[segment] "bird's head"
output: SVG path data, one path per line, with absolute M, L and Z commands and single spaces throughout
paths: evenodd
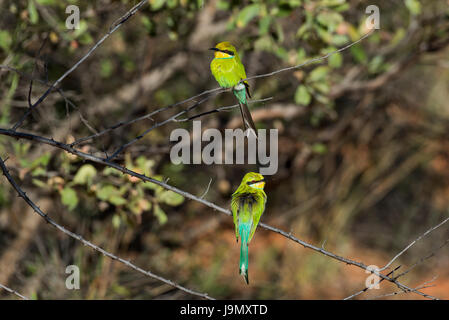
M 263 190 L 263 189 L 265 185 L 265 180 L 263 176 L 263 175 L 254 172 L 250 172 L 246 174 L 242 180 L 242 184 L 245 184 L 252 188 L 256 189 Z
M 214 51 L 214 58 L 223 59 L 227 59 L 234 58 L 236 55 L 236 50 L 234 46 L 228 42 L 220 42 L 215 47 L 208 49 Z

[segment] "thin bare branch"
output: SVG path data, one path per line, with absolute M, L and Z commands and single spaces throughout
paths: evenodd
M 381 271 L 382 271 L 389 267 L 392 263 L 396 260 L 410 248 L 423 238 L 436 229 L 443 225 L 448 221 L 449 221 L 449 217 L 448 217 L 437 225 L 429 229 L 413 241 L 400 252 L 383 267 L 378 270 Z
M 435 276 L 430 280 L 426 281 L 422 284 L 414 288 L 415 290 L 419 290 L 432 287 L 434 287 L 437 285 L 428 285 L 433 282 L 437 279 L 437 276 Z M 371 300 L 378 299 L 384 297 L 394 296 L 396 295 L 409 293 L 409 291 L 397 291 L 391 293 L 380 295 L 370 298 L 367 299 Z
M 331 56 L 335 54 L 346 50 L 355 45 L 359 43 L 371 35 L 375 32 L 375 29 L 371 29 L 371 30 L 359 39 L 345 46 L 334 51 L 330 52 L 325 55 L 315 58 L 306 61 L 298 65 L 293 66 L 284 68 L 271 72 L 259 75 L 252 76 L 242 80 L 240 81 L 245 81 L 272 76 L 283 72 L 295 70 L 303 67 L 310 64 L 323 61 Z
M 30 300 L 29 298 L 12 289 L 1 284 L 0 283 L 0 288 L 2 288 L 8 292 L 17 296 L 24 300 Z
M 365 288 L 343 299 L 344 300 L 349 300 L 365 292 L 371 288 L 369 287 L 365 287 Z M 394 272 L 398 270 L 401 266 L 400 265 L 393 270 L 386 275 L 388 276 L 393 275 Z M 383 278 L 381 279 L 372 285 L 374 286 L 380 283 L 386 279 Z
M 162 125 L 171 121 L 174 121 L 174 118 L 187 112 L 196 107 L 205 101 L 211 98 L 211 96 L 216 95 L 221 92 L 226 90 L 220 88 L 217 90 L 212 90 L 205 92 L 201 94 L 184 100 L 171 105 L 160 108 L 147 114 L 137 118 L 128 121 L 124 121 L 117 123 L 110 127 L 104 130 L 93 135 L 88 136 L 77 140 L 69 145 L 72 147 L 87 141 L 101 136 L 116 129 L 121 127 L 130 125 L 143 120 L 150 119 L 155 115 L 159 113 L 180 105 L 184 104 L 206 94 L 212 94 L 203 99 L 177 114 L 170 119 L 168 119 L 158 125 L 147 130 L 145 134 Z
M 422 257 L 417 261 L 410 267 L 406 270 L 400 274 L 396 276 L 396 279 L 398 279 L 403 276 L 407 274 L 423 262 L 427 260 L 436 255 L 437 252 L 444 247 L 449 243 L 449 239 L 447 239 L 447 240 L 431 253 L 423 257 Z
M 132 140 L 119 147 L 111 156 L 106 159 L 110 161 L 120 154 L 123 150 L 127 148 L 141 139 L 150 132 L 155 129 L 170 122 L 174 122 L 176 118 L 186 113 L 195 108 L 204 102 L 211 98 L 212 95 L 209 95 L 204 98 L 190 106 L 186 109 L 161 122 L 159 122 L 155 124 L 154 125 Z
M 184 122 L 191 121 L 200 117 L 214 113 L 220 112 L 223 111 L 229 111 L 235 108 L 239 107 L 239 104 L 233 104 L 235 105 L 221 107 L 208 111 L 198 114 L 192 116 L 187 118 L 179 119 L 175 119 L 175 122 Z M 249 104 L 252 104 L 261 102 L 265 102 L 269 101 L 273 99 L 273 97 L 267 97 L 269 98 L 260 99 L 256 100 L 248 101 Z

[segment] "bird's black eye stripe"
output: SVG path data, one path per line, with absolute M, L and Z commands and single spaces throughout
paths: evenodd
M 253 180 L 246 183 L 249 185 L 251 185 L 262 182 L 265 182 L 265 179 L 261 179 L 263 180 Z
M 230 55 L 233 56 L 235 55 L 233 51 L 229 50 L 219 50 L 222 52 Z

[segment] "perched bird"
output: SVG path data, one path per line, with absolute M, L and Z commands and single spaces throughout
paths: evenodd
M 208 49 L 214 51 L 214 58 L 210 64 L 211 72 L 221 87 L 226 88 L 233 88 L 233 94 L 237 97 L 239 104 L 245 130 L 249 128 L 253 130 L 255 135 L 257 136 L 257 132 L 252 118 L 248 108 L 247 97 L 251 98 L 249 90 L 249 85 L 247 81 L 241 83 L 240 81 L 247 78 L 244 66 L 243 65 L 234 46 L 227 42 L 220 42 L 215 47 Z
M 248 277 L 248 245 L 253 236 L 261 216 L 264 211 L 267 197 L 263 189 L 265 185 L 264 177 L 260 173 L 248 172 L 243 178 L 241 183 L 237 189 L 232 195 L 231 206 L 233 216 L 233 220 L 235 225 L 236 239 L 241 238 L 241 242 L 239 268 L 239 273 L 244 276 L 247 284 L 249 284 Z

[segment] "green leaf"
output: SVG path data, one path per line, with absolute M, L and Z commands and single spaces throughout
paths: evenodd
M 325 105 L 330 105 L 331 103 L 329 99 L 326 95 L 319 94 L 315 94 L 314 96 L 317 101 Z
M 46 188 L 48 187 L 47 183 L 41 180 L 37 179 L 32 179 L 32 183 L 38 187 L 41 188 Z
M 405 4 L 407 8 L 413 16 L 414 15 L 419 15 L 421 12 L 421 3 L 417 0 L 405 0 Z
M 35 6 L 34 1 L 35 0 L 29 0 L 28 5 L 28 10 L 30 18 L 30 22 L 33 24 L 35 24 L 37 23 L 39 19 L 39 15 Z
M 81 167 L 76 174 L 74 178 L 74 184 L 85 185 L 91 186 L 93 179 L 96 175 L 97 171 L 94 166 L 90 164 L 86 164 Z
M 122 174 L 121 172 L 114 168 L 108 167 L 104 169 L 102 173 L 106 176 L 111 175 L 121 176 Z
M 91 35 L 87 32 L 79 36 L 79 42 L 83 45 L 88 45 L 93 43 L 93 39 Z
M 276 46 L 274 49 L 274 51 L 275 55 L 281 59 L 286 60 L 288 57 L 288 53 L 286 49 L 280 46 Z
M 323 11 L 317 15 L 317 21 L 321 24 L 327 27 L 329 32 L 333 32 L 337 27 L 343 20 L 343 18 L 339 13 L 331 11 Z
M 244 27 L 254 18 L 259 14 L 260 6 L 259 4 L 251 4 L 253 5 L 249 5 L 242 10 L 240 12 L 237 17 L 236 25 L 240 28 Z
M 368 71 L 371 73 L 376 73 L 381 71 L 384 66 L 384 59 L 383 57 L 378 55 L 379 56 L 376 56 L 369 62 L 368 67 Z
M 164 5 L 166 1 L 164 0 L 149 0 L 150 6 L 151 4 L 151 9 L 154 11 L 159 10 Z
M 106 185 L 96 190 L 96 196 L 101 200 L 106 201 L 116 206 L 118 206 L 123 205 L 127 203 L 127 200 L 121 196 L 128 190 L 125 188 L 117 189 L 117 188 L 111 185 Z
M 161 209 L 159 205 L 155 205 L 154 210 L 154 214 L 157 218 L 159 223 L 162 225 L 166 223 L 168 219 L 166 213 Z
M 349 40 L 347 36 L 345 35 L 334 34 L 332 37 L 331 42 L 332 44 L 340 47 L 341 46 L 345 45 Z
M 151 159 L 148 159 L 144 156 L 139 156 L 135 161 L 137 166 L 143 173 L 144 174 L 148 176 L 152 175 L 152 171 L 151 170 L 154 165 L 155 165 L 155 161 Z
M 315 143 L 311 148 L 313 152 L 320 154 L 325 154 L 327 151 L 327 146 L 325 144 L 319 143 Z
M 56 0 L 36 0 L 37 3 L 41 5 L 54 5 L 56 4 Z
M 34 177 L 41 176 L 45 176 L 46 172 L 46 170 L 41 167 L 38 167 L 34 169 L 31 174 Z
M 8 52 L 12 43 L 12 39 L 11 36 L 8 31 L 4 30 L 0 30 L 0 48 L 1 48 L 6 52 Z
M 316 68 L 309 74 L 308 81 L 314 82 L 317 81 L 324 81 L 329 71 L 329 68 L 326 66 L 320 66 Z
M 113 71 L 113 65 L 110 59 L 106 59 L 102 61 L 101 60 L 100 73 L 101 77 L 104 78 L 109 78 L 111 75 Z
M 308 34 L 309 28 L 310 30 L 310 25 L 306 23 L 303 23 L 300 28 L 298 28 L 296 35 L 296 37 L 301 38 L 306 38 L 306 37 Z
M 113 195 L 109 198 L 109 202 L 114 205 L 117 206 L 123 205 L 127 203 L 127 200 L 122 197 L 118 195 Z
M 294 99 L 297 104 L 306 106 L 310 104 L 311 100 L 311 96 L 309 92 L 306 87 L 307 86 L 301 85 L 299 85 L 295 93 Z
M 178 5 L 178 1 L 176 0 L 167 0 L 167 4 L 168 8 L 172 9 L 176 7 Z M 201 1 L 203 0 L 199 0 Z
M 344 4 L 346 0 L 323 0 L 321 4 L 323 6 L 329 7 L 338 6 Z
M 31 163 L 31 167 L 36 168 L 34 167 L 43 166 L 47 166 L 51 158 L 51 154 L 47 152 L 48 153 L 46 153 L 40 157 L 36 159 Z
M 96 195 L 100 200 L 106 201 L 110 199 L 113 195 L 120 195 L 119 191 L 113 186 L 111 185 L 106 185 L 102 187 L 98 189 L 97 188 Z
M 184 197 L 181 195 L 172 191 L 168 190 L 161 193 L 158 198 L 161 201 L 171 206 L 177 206 L 183 203 L 184 201 Z
M 263 35 L 268 33 L 271 22 L 271 16 L 267 16 L 269 15 L 265 16 L 259 21 L 259 35 Z
M 336 53 L 332 55 L 329 58 L 328 62 L 329 66 L 333 68 L 337 68 L 341 67 L 343 59 L 341 54 L 340 53 Z
M 148 33 L 152 33 L 154 30 L 154 25 L 150 19 L 150 18 L 146 16 L 142 16 L 141 19 L 141 21 Z
M 149 182 L 142 182 L 142 186 L 146 189 L 152 190 L 156 190 L 163 189 L 163 188 L 153 183 Z M 155 175 L 157 176 L 153 176 L 152 178 L 159 181 L 163 181 L 163 177 L 159 175 Z
M 324 82 L 315 82 L 311 85 L 320 92 L 324 94 L 328 94 L 330 91 L 330 87 L 328 83 L 323 81 Z
M 230 5 L 230 3 L 226 0 L 221 0 L 216 4 L 216 8 L 219 10 L 228 10 Z
M 332 43 L 333 37 L 333 36 L 327 29 L 320 26 L 320 25 L 316 25 L 314 26 L 316 30 L 318 35 L 321 39 L 327 43 Z
M 360 63 L 365 63 L 367 60 L 367 56 L 363 48 L 358 44 L 353 46 L 350 49 L 351 52 L 356 61 Z
M 114 214 L 112 218 L 112 224 L 116 229 L 119 228 L 119 227 L 121 223 L 121 219 L 119 214 Z
M 69 210 L 72 210 L 77 206 L 78 202 L 78 198 L 76 193 L 74 189 L 71 188 L 66 186 L 65 188 L 60 191 L 61 199 L 62 203 L 67 206 Z

